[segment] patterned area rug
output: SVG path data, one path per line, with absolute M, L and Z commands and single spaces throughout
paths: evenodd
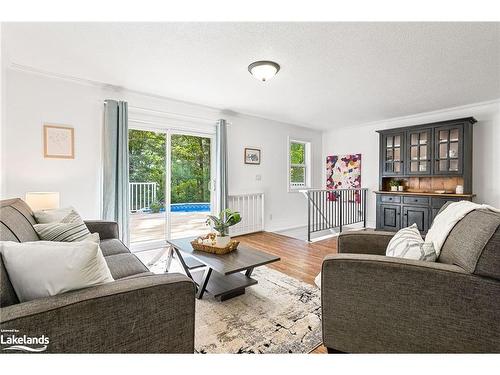
M 207 293 L 202 300 L 196 300 L 196 317 L 195 348 L 198 353 L 308 353 L 321 343 L 320 291 L 316 287 L 300 281 L 264 266 L 255 269 L 252 276 L 259 284 L 247 288 L 245 294 L 220 303 Z M 163 273 L 166 262 L 165 257 L 150 267 L 153 272 Z M 171 267 L 171 272 L 182 272 L 179 264 L 174 260 Z

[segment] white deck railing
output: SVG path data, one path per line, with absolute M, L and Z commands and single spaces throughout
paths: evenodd
M 129 182 L 129 192 L 130 212 L 136 212 L 141 211 L 146 209 L 150 209 L 151 204 L 156 200 L 157 190 L 157 182 Z
M 264 230 L 264 193 L 251 193 L 247 194 L 236 194 L 228 196 L 228 207 L 234 211 L 239 211 L 242 217 L 242 221 L 236 225 L 230 228 L 229 232 L 231 236 L 241 235 L 260 231 Z

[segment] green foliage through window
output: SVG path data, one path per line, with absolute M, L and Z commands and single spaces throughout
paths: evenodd
M 304 164 L 305 162 L 305 144 L 301 143 L 296 143 L 292 142 L 290 145 L 290 161 L 292 165 L 295 164 Z
M 171 182 L 172 186 L 171 203 L 200 202 L 210 202 L 210 139 L 201 137 L 184 135 L 172 135 L 171 139 L 172 155 L 172 159 Z
M 210 139 L 201 137 L 185 135 L 171 135 L 171 203 L 204 202 L 210 202 Z M 166 161 L 166 133 L 138 130 L 129 130 L 129 181 L 134 182 L 156 182 L 158 187 L 157 194 L 157 200 L 163 205 L 165 201 Z

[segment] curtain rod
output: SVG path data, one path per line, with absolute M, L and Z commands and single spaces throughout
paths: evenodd
M 208 118 L 203 117 L 184 114 L 159 110 L 147 108 L 137 106 L 129 105 L 129 109 L 133 109 L 147 112 L 173 116 L 177 117 L 184 118 L 192 119 L 200 121 L 212 123 L 216 123 L 218 119 Z
M 152 113 L 156 113 L 164 115 L 168 115 L 176 117 L 183 118 L 192 119 L 204 122 L 207 122 L 211 124 L 216 124 L 220 117 L 215 119 L 213 118 L 207 118 L 198 116 L 188 115 L 180 113 L 171 112 L 160 110 L 147 108 L 138 106 L 134 106 L 129 104 L 128 107 L 130 109 L 148 112 Z M 226 124 L 230 125 L 232 123 L 226 120 Z

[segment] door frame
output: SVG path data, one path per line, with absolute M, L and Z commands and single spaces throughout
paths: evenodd
M 183 135 L 203 137 L 210 139 L 210 180 L 211 184 L 210 205 L 211 213 L 213 213 L 217 202 L 216 201 L 217 193 L 215 157 L 215 144 L 216 140 L 215 131 L 202 131 L 198 129 L 186 127 L 180 127 L 169 124 L 168 121 L 159 123 L 134 119 L 129 119 L 129 130 L 151 131 L 165 134 L 166 138 L 165 147 L 166 156 L 165 161 L 165 221 L 165 238 L 163 239 L 131 243 L 130 248 L 132 252 L 136 252 L 161 248 L 166 245 L 166 241 L 170 238 L 171 234 L 171 163 L 171 139 L 172 135 Z

